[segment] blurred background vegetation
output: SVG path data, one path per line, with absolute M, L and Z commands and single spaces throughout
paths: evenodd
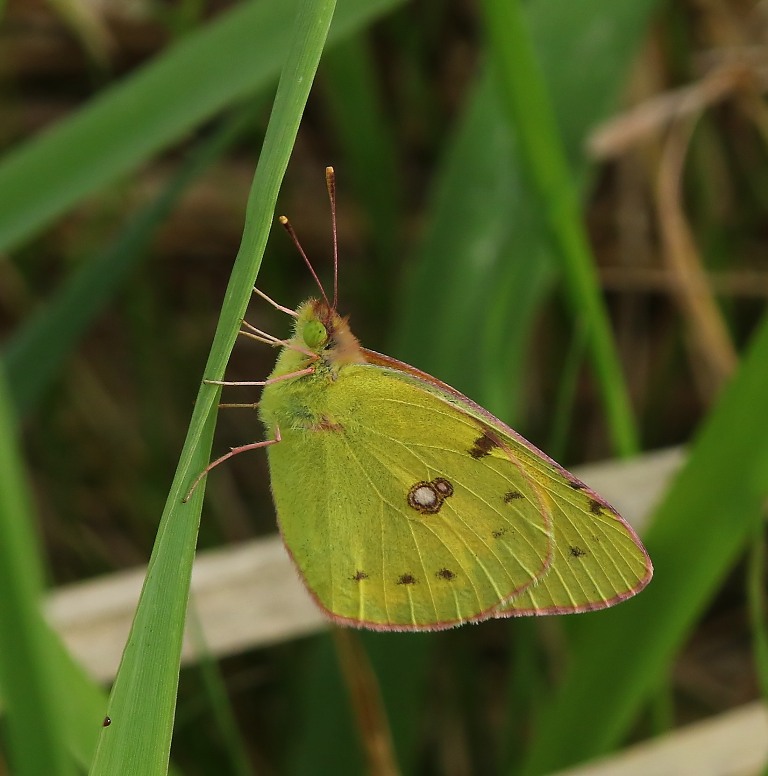
M 486 406 L 567 466 L 697 440 L 691 464 L 657 512 L 648 542 L 658 576 L 635 604 L 571 621 L 504 621 L 427 636 L 366 635 L 361 640 L 378 678 L 400 767 L 407 773 L 539 773 L 757 697 L 763 656 L 763 509 L 768 490 L 767 348 L 762 316 L 768 291 L 766 250 L 768 9 L 752 0 L 580 0 L 530 0 L 522 6 L 538 69 L 529 81 L 503 69 L 521 49 L 500 2 L 347 2 L 340 4 L 280 194 L 278 211 L 289 215 L 321 278 L 330 279 L 330 225 L 322 168 L 337 168 L 342 304 L 362 342 L 433 373 Z M 17 430 L 40 544 L 13 568 L 9 586 L 42 561 L 46 586 L 57 586 L 148 562 L 243 228 L 246 204 L 294 12 L 281 3 L 9 0 L 0 19 L 0 321 L 10 414 L 0 432 L 11 447 Z M 324 634 L 227 658 L 216 665 L 225 694 L 211 690 L 210 667 L 182 670 L 172 760 L 182 773 L 360 773 L 362 750 L 331 636 Z M 198 545 L 205 549 L 275 532 L 264 455 L 241 455 L 210 478 Z M 274 229 L 257 285 L 291 308 L 315 290 L 286 235 Z M 569 209 L 582 210 L 594 259 L 581 276 L 563 261 Z M 242 341 L 230 360 L 227 379 L 260 380 L 272 369 L 274 351 Z M 213 451 L 263 437 L 255 416 L 222 412 Z M 598 367 L 590 311 L 607 312 L 622 378 Z M 256 299 L 246 317 L 255 326 L 283 336 L 286 320 Z M 567 162 L 565 179 L 543 184 L 535 155 Z M 557 133 L 529 122 L 541 93 L 551 104 Z M 698 662 L 709 645 L 729 667 Z M 610 412 L 628 395 L 633 414 Z M 0 681 L 18 665 L 6 653 Z M 11 712 L 0 734 L 13 736 Z

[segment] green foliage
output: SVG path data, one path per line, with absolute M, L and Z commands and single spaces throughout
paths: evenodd
M 39 610 L 42 593 L 42 570 L 32 530 L 32 512 L 13 432 L 14 424 L 6 387 L 3 380 L 0 384 L 0 428 L 7 430 L 0 438 L 0 591 L 0 652 L 0 687 L 7 716 L 7 747 L 17 774 L 49 773 L 56 776 L 76 773 L 66 751 L 61 687 L 54 671 L 50 634 L 45 627 Z M 33 729 L 37 735 L 33 737 L 27 732 Z
M 768 388 L 768 319 L 758 330 L 739 370 L 697 436 L 688 462 L 659 506 L 645 541 L 655 565 L 655 583 L 641 596 L 607 613 L 599 622 L 589 616 L 574 625 L 571 662 L 557 699 L 541 715 L 538 735 L 530 754 L 527 773 L 542 773 L 565 765 L 576 759 L 592 757 L 616 745 L 674 656 L 754 531 L 756 517 L 762 513 L 768 469 L 768 417 L 755 411 Z M 583 704 L 596 695 L 602 702 L 592 711 L 586 729 Z M 685 547 L 685 561 L 681 563 L 680 550 Z

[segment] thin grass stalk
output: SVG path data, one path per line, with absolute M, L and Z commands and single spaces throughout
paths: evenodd
M 203 383 L 200 389 L 186 440 L 161 521 L 134 622 L 106 711 L 113 724 L 103 729 L 91 772 L 94 776 L 122 774 L 164 774 L 167 770 L 174 716 L 181 647 L 192 566 L 204 490 L 204 482 L 185 505 L 182 501 L 192 481 L 208 460 L 220 388 Z M 302 3 L 296 17 L 261 154 L 250 193 L 242 242 L 234 265 L 205 372 L 207 379 L 221 380 L 259 269 L 273 217 L 274 207 L 335 8 L 331 0 Z
M 347 687 L 365 756 L 370 776 L 398 776 L 400 770 L 397 764 L 388 723 L 382 702 L 376 676 L 357 632 L 351 629 L 333 628 L 332 633 L 339 663 Z
M 637 431 L 619 360 L 612 337 L 608 315 L 599 293 L 599 283 L 581 215 L 578 188 L 567 162 L 545 83 L 540 71 L 520 2 L 505 0 L 484 0 L 483 5 L 491 55 L 495 61 L 501 95 L 522 150 L 521 156 L 538 191 L 549 223 L 551 235 L 560 255 L 575 319 L 584 319 L 589 350 L 601 392 L 615 449 L 622 456 L 634 455 L 639 448 Z
M 201 680 L 205 698 L 211 711 L 215 727 L 222 742 L 222 747 L 227 757 L 227 772 L 235 776 L 253 776 L 253 771 L 250 766 L 246 745 L 239 731 L 235 714 L 219 664 L 207 645 L 201 621 L 193 604 L 190 604 L 189 621 L 191 639 L 195 644 L 198 657 L 196 668 Z

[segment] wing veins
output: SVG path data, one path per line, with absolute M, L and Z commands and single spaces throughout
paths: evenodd
M 387 500 L 379 493 L 383 502 L 400 515 L 407 521 L 422 568 L 425 580 L 430 590 L 430 593 L 437 618 L 440 619 L 437 611 L 437 607 L 426 567 L 414 531 L 414 526 L 411 518 L 403 508 Z M 434 527 L 425 523 L 422 523 L 455 561 L 457 565 L 464 573 L 471 587 L 478 602 L 478 606 L 483 606 L 478 589 L 467 570 L 466 566 L 461 561 L 454 553 Z M 389 470 L 390 468 L 379 455 L 369 448 L 368 452 L 381 466 L 384 470 Z M 462 618 L 455 592 L 454 590 L 454 597 L 457 615 Z M 428 468 L 433 468 L 415 454 L 413 454 L 416 459 Z M 480 535 L 470 527 L 469 530 L 481 539 Z M 474 555 L 470 547 L 462 540 L 465 547 Z M 480 564 L 487 577 L 489 575 L 485 567 Z M 493 586 L 498 595 L 503 598 L 494 585 Z M 411 452 L 405 443 L 401 445 Z M 497 557 L 498 562 L 503 566 L 502 560 Z M 358 462 L 362 469 L 362 463 Z
M 465 548 L 474 556 L 500 600 L 505 601 L 527 589 L 535 580 L 539 579 L 546 573 L 546 569 L 542 572 L 530 570 L 520 559 L 520 554 L 504 543 L 520 567 L 531 580 L 527 585 L 506 595 L 502 594 L 487 568 L 477 556 L 463 537 L 451 526 L 454 536 L 460 539 Z M 467 532 L 472 533 L 496 560 L 500 566 L 506 570 L 506 562 L 495 550 L 493 546 L 460 515 L 452 507 L 452 512 L 457 520 L 461 522 Z M 512 528 L 516 527 L 512 518 L 490 503 L 462 481 L 455 478 L 473 497 L 486 506 Z M 411 445 L 389 437 L 367 426 L 366 429 L 397 444 L 412 455 L 418 461 L 428 469 L 435 468 L 420 456 Z M 508 476 L 494 469 L 494 473 L 512 485 L 516 484 Z M 385 464 L 380 456 L 369 450 L 370 454 L 386 469 L 390 468 Z M 526 538 L 526 542 L 535 555 L 535 546 Z M 514 461 L 507 459 L 518 471 L 521 467 Z M 553 546 L 552 534 L 547 534 Z M 508 578 L 510 582 L 514 581 L 507 571 Z M 436 536 L 434 529 L 429 525 L 431 532 Z M 441 543 L 445 546 L 445 542 L 440 538 Z M 455 451 L 445 450 L 454 454 Z M 408 518 L 406 513 L 400 512 Z

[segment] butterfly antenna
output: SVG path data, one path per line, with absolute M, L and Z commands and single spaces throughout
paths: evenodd
M 333 309 L 336 310 L 338 299 L 338 245 L 337 228 L 336 205 L 336 189 L 335 172 L 333 166 L 328 166 L 325 171 L 326 175 L 326 184 L 330 203 L 332 227 L 333 251 L 334 285 Z
M 284 228 L 292 240 L 295 246 L 304 260 L 321 293 L 326 304 L 331 307 L 324 289 L 311 263 L 302 247 L 294 230 L 287 217 L 281 215 L 278 220 Z

